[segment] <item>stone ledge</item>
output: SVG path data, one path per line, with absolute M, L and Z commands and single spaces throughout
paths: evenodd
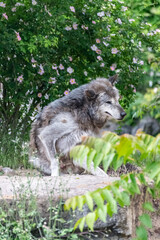
M 8 201 L 10 206 L 19 199 L 23 192 L 27 191 L 27 196 L 32 195 L 36 196 L 39 211 L 42 217 L 49 218 L 49 214 L 48 209 L 51 205 L 55 206 L 59 203 L 60 199 L 65 200 L 71 197 L 78 195 L 82 195 L 89 191 L 93 191 L 99 188 L 103 188 L 119 178 L 113 177 L 100 177 L 89 175 L 65 175 L 58 177 L 34 177 L 30 176 L 26 177 L 18 176 L 14 176 L 10 177 L 6 176 L 0 176 L 0 203 L 3 204 L 3 202 Z M 141 195 L 137 195 L 134 199 L 132 199 L 130 207 L 118 208 L 118 214 L 115 214 L 111 217 L 107 216 L 106 224 L 100 220 L 96 221 L 94 228 L 97 229 L 109 229 L 115 233 L 116 239 L 131 239 L 131 237 L 134 237 L 135 233 L 136 226 L 138 222 L 138 217 L 142 212 L 142 205 L 146 197 L 146 192 L 144 188 Z M 76 210 L 73 215 L 73 211 L 67 212 L 62 211 L 62 217 L 69 222 L 70 219 L 74 219 L 73 224 L 81 217 L 82 217 L 88 213 L 88 208 L 85 204 L 83 211 Z M 149 238 L 151 239 L 158 240 L 158 238 Z M 115 239 L 113 238 L 104 238 L 107 239 Z

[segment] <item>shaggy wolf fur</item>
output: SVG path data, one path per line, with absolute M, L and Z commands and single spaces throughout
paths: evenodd
M 59 176 L 59 166 L 58 155 L 67 155 L 72 147 L 80 143 L 82 136 L 99 134 L 100 129 L 104 127 L 109 118 L 113 118 L 119 120 L 123 119 L 126 114 L 118 102 L 119 98 L 118 90 L 114 86 L 117 77 L 116 75 L 108 79 L 102 78 L 98 78 L 73 90 L 70 94 L 52 102 L 43 109 L 32 126 L 30 137 L 31 156 L 30 160 L 35 166 L 39 168 L 45 173 L 55 176 Z M 94 175 L 107 176 L 99 167 L 95 170 L 93 166 L 88 170 L 85 160 L 82 167 Z M 79 167 L 79 162 L 77 161 L 73 163 Z

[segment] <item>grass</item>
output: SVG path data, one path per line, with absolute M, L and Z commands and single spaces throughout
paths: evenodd
M 29 166 L 28 159 L 28 152 L 29 148 L 27 143 L 26 145 L 26 140 L 24 143 L 22 140 L 16 139 L 16 140 L 11 137 L 10 135 L 3 135 L 2 133 L 0 141 L 0 166 L 13 168 L 14 169 L 22 166 L 26 168 L 30 167 Z
M 23 184 L 19 189 L 19 191 L 14 194 L 15 198 L 11 200 L 5 200 L 1 194 L 0 199 L 1 199 L 0 210 L 0 231 L 1 235 L 0 239 L 3 240 L 38 240 L 36 239 L 43 240 L 52 240 L 67 239 L 65 240 L 81 239 L 77 234 L 73 232 L 73 227 L 68 227 L 68 223 L 70 225 L 72 224 L 72 220 L 69 221 L 64 219 L 61 215 L 63 208 L 63 202 L 61 199 L 58 204 L 53 204 L 53 196 L 49 195 L 48 198 L 49 206 L 46 213 L 47 217 L 39 211 L 39 208 L 37 202 L 37 195 L 33 194 L 30 188 L 31 181 L 29 178 L 28 182 L 28 186 L 24 188 Z M 67 224 L 67 228 L 63 226 Z

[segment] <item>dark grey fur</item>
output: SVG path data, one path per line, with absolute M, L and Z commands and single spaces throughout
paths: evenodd
M 68 154 L 68 153 L 72 147 L 81 142 L 81 137 L 88 135 L 95 135 L 99 133 L 100 129 L 104 127 L 108 118 L 114 118 L 120 121 L 126 115 L 123 109 L 119 104 L 119 97 L 118 90 L 114 86 L 117 76 L 115 75 L 108 80 L 104 78 L 98 78 L 92 81 L 88 84 L 83 85 L 74 90 L 68 95 L 61 98 L 51 103 L 43 109 L 36 120 L 33 124 L 30 136 L 31 156 L 30 161 L 36 166 L 46 173 L 50 173 L 56 177 L 59 173 L 59 165 L 57 157 L 57 154 Z M 105 175 L 105 173 L 99 168 L 95 170 L 91 165 L 90 173 L 97 175 Z M 85 162 L 82 167 L 87 170 L 88 170 Z M 80 165 L 77 161 L 73 164 Z M 33 157 L 33 151 L 35 155 Z

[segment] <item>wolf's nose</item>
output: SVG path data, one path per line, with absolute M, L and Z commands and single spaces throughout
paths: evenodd
M 122 113 L 120 114 L 123 119 L 126 115 L 126 112 L 122 111 L 124 112 L 120 112 Z

